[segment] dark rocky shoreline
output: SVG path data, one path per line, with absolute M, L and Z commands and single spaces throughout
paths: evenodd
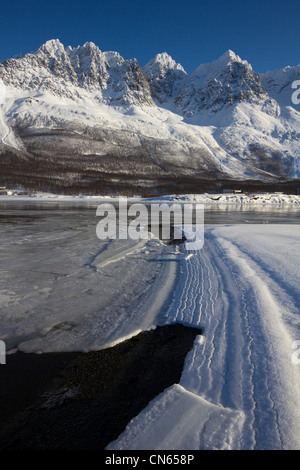
M 98 450 L 103 449 L 123 432 L 130 420 L 146 407 L 148 403 L 167 387 L 179 382 L 187 353 L 191 350 L 195 337 L 203 332 L 199 329 L 190 328 L 176 324 L 160 327 L 140 334 L 111 348 L 85 353 L 64 353 L 30 354 L 18 353 L 7 356 L 7 364 L 0 368 L 1 385 L 0 396 L 2 407 L 0 418 L 0 450 Z

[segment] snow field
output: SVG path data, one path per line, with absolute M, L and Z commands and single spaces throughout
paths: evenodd
M 179 264 L 181 271 L 175 285 L 173 301 L 168 311 L 160 319 L 161 323 L 179 322 L 189 326 L 199 326 L 203 328 L 203 336 L 199 336 L 187 358 L 180 384 L 168 389 L 131 422 L 124 433 L 107 448 L 116 449 L 296 449 L 300 448 L 299 412 L 300 408 L 300 369 L 291 361 L 293 341 L 299 337 L 299 288 L 295 277 L 300 255 L 299 226 L 234 225 L 206 228 L 204 248 Z

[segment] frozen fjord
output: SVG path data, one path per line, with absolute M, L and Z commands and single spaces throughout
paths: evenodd
M 299 225 L 225 225 L 205 226 L 205 246 L 199 252 L 185 253 L 182 245 L 179 255 L 172 247 L 165 247 L 157 240 L 150 240 L 144 244 L 131 241 L 101 242 L 96 238 L 94 215 L 78 211 L 52 211 L 39 213 L 22 212 L 16 224 L 16 212 L 6 211 L 2 221 L 6 228 L 1 233 L 1 339 L 5 339 L 11 353 L 15 348 L 27 352 L 93 350 L 115 343 L 155 324 L 181 323 L 204 328 L 204 335 L 198 338 L 187 360 L 180 384 L 175 384 L 156 399 L 130 423 L 127 429 L 109 448 L 193 449 L 230 448 L 299 448 L 299 365 L 292 363 L 292 342 L 299 339 L 299 293 L 297 268 L 299 261 Z
M 175 265 L 161 262 L 163 246 L 159 240 L 151 239 L 144 241 L 136 240 L 99 240 L 96 235 L 96 225 L 99 219 L 95 215 L 96 211 L 84 209 L 64 210 L 41 206 L 40 210 L 4 211 L 0 218 L 2 226 L 0 255 L 1 259 L 0 297 L 1 339 L 5 341 L 8 354 L 18 350 L 24 352 L 37 352 L 88 351 L 110 346 L 141 331 L 153 327 L 155 318 L 171 289 L 175 274 Z M 157 298 L 158 286 L 163 286 L 163 294 Z M 170 247 L 168 256 L 174 256 Z

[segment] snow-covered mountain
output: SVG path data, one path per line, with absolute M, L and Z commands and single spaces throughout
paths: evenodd
M 294 67 L 286 67 L 282 69 L 267 72 L 261 75 L 262 82 L 266 89 L 269 95 L 273 98 L 282 106 L 289 106 L 293 105 L 291 102 L 291 86 L 295 81 L 300 80 L 300 65 Z
M 18 89 L 30 92 L 35 90 L 39 92 L 50 92 L 57 96 L 73 99 L 85 97 L 84 92 L 88 92 L 106 104 L 116 105 L 139 104 L 153 105 L 149 87 L 136 60 L 125 60 L 116 52 L 101 52 L 97 46 L 91 42 L 73 49 L 69 47 L 65 48 L 59 40 L 49 40 L 34 53 L 28 54 L 21 58 L 8 60 L 0 64 L 0 75 L 4 83 Z
M 299 178 L 300 170 L 299 142 L 300 132 L 300 106 L 292 102 L 292 83 L 299 78 L 300 65 L 261 75 L 255 73 L 249 63 L 230 50 L 211 63 L 201 65 L 190 75 L 166 53 L 159 54 L 141 69 L 136 59 L 126 60 L 116 52 L 103 52 L 91 42 L 75 48 L 63 46 L 59 40 L 49 40 L 34 53 L 0 62 L 0 184 L 17 185 L 64 191 L 111 192 L 166 192 L 191 191 L 200 192 L 221 185 L 240 186 L 284 182 Z
M 168 102 L 177 95 L 179 89 L 183 86 L 184 80 L 187 76 L 187 74 L 182 66 L 174 61 L 167 53 L 156 54 L 155 59 L 153 59 L 142 69 L 143 73 L 150 85 L 152 96 L 160 104 Z
M 181 89 L 175 99 L 175 103 L 184 115 L 188 117 L 197 114 L 203 110 L 209 110 L 215 113 L 221 110 L 242 102 L 246 102 L 261 105 L 270 100 L 265 88 L 262 86 L 259 74 L 253 72 L 251 65 L 246 61 L 241 60 L 235 53 L 229 50 L 218 59 L 210 63 L 201 65 L 190 75 Z M 276 111 L 276 103 L 273 103 L 274 107 Z

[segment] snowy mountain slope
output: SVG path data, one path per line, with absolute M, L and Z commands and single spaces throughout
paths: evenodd
M 36 51 L 17 59 L 9 59 L 0 64 L 0 79 L 4 98 L 0 104 L 1 169 L 2 184 L 17 184 L 45 189 L 116 192 L 122 189 L 140 192 L 142 188 L 157 192 L 200 191 L 217 184 L 239 184 L 244 181 L 271 183 L 299 177 L 299 106 L 284 106 L 269 95 L 264 85 L 266 79 L 253 71 L 251 66 L 231 51 L 209 64 L 201 65 L 190 75 L 166 53 L 159 54 L 141 70 L 136 59 L 125 60 L 117 52 L 103 52 L 91 42 L 75 48 L 64 47 L 58 39 L 47 42 Z M 281 76 L 278 71 L 274 76 L 273 87 L 277 76 Z
M 287 67 L 278 70 L 266 72 L 265 74 L 261 74 L 261 78 L 262 82 L 266 89 L 269 95 L 273 98 L 282 106 L 291 106 L 299 110 L 299 106 L 295 105 L 292 100 L 292 95 L 295 90 L 292 87 L 293 82 L 300 80 L 300 65 L 294 67 Z
M 292 177 L 298 178 L 300 173 L 299 147 L 300 137 L 300 117 L 299 113 L 291 108 L 288 110 L 281 110 L 278 106 L 278 115 L 271 115 L 265 112 L 264 108 L 247 102 L 239 103 L 228 112 L 226 112 L 226 121 L 220 126 L 216 126 L 213 136 L 221 148 L 225 150 L 228 154 L 242 162 L 247 166 L 246 174 L 250 175 L 252 170 L 254 175 L 258 168 L 267 171 L 271 174 L 284 175 L 288 175 Z M 214 123 L 213 115 L 210 120 Z
M 224 107 L 229 107 L 237 103 L 246 101 L 253 103 L 261 104 L 270 99 L 262 86 L 259 74 L 254 73 L 250 64 L 246 61 L 241 60 L 235 53 L 229 50 L 218 59 L 210 63 L 200 65 L 188 78 L 175 99 L 175 104 L 185 116 L 190 117 L 203 110 L 210 110 L 214 112 L 218 112 Z M 276 103 L 272 104 L 276 109 Z
M 7 96 L 5 84 L 0 79 L 0 139 L 1 137 L 0 143 L 0 153 L 2 153 L 1 150 L 5 148 L 5 146 L 9 146 L 18 149 L 25 150 L 23 146 L 21 140 L 17 139 L 7 121 L 7 119 L 3 110 L 3 106 L 6 101 Z

